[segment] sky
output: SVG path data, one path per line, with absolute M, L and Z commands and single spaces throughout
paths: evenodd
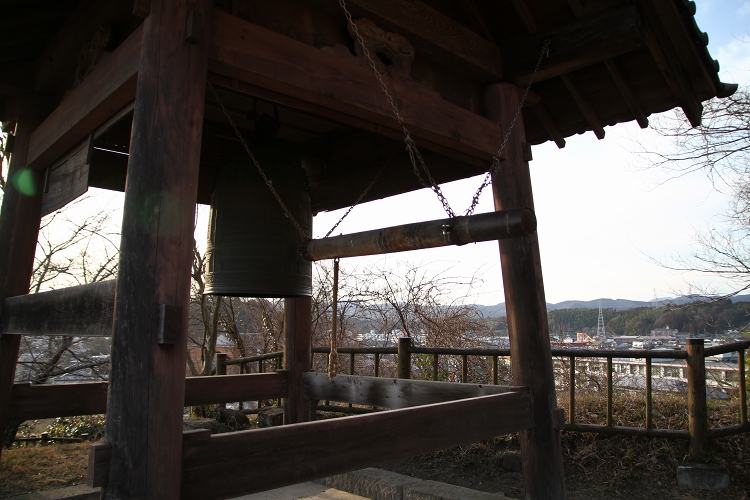
M 606 128 L 606 139 L 598 141 L 592 132 L 567 138 L 565 149 L 558 149 L 551 141 L 533 148 L 534 160 L 530 163 L 546 296 L 548 302 L 610 298 L 645 300 L 677 295 L 685 291 L 690 283 L 721 285 L 695 276 L 670 271 L 659 265 L 690 249 L 695 233 L 703 229 L 725 209 L 728 198 L 715 190 L 707 178 L 699 173 L 667 181 L 663 172 L 645 168 L 642 160 L 635 152 L 639 143 L 657 147 L 665 147 L 652 130 L 642 130 L 633 122 Z M 341 265 L 350 272 L 371 265 L 397 268 L 404 263 L 422 266 L 427 274 L 457 277 L 474 277 L 476 285 L 464 301 L 492 306 L 504 300 L 497 242 L 482 243 L 344 260 Z M 709 52 L 720 61 L 722 81 L 744 85 L 750 83 L 750 1 L 697 0 L 697 21 L 700 29 L 709 33 Z M 441 206 L 432 191 L 422 190 L 357 206 L 333 234 L 342 234 L 403 224 L 446 218 Z M 457 213 L 465 210 L 482 178 L 476 177 L 443 185 L 444 193 Z M 92 189 L 90 198 L 80 207 L 87 212 L 121 207 L 122 194 Z M 343 210 L 318 214 L 314 219 L 314 237 L 322 237 L 343 214 Z M 205 241 L 208 208 L 200 206 L 196 234 L 199 245 Z M 493 211 L 490 189 L 486 189 L 476 213 Z M 466 294 L 466 289 L 456 289 L 456 296 Z

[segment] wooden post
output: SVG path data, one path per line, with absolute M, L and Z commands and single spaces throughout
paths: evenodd
M 150 14 L 144 22 L 124 204 L 121 246 L 112 339 L 111 371 L 108 394 L 106 442 L 112 445 L 109 479 L 103 498 L 176 499 L 180 497 L 185 365 L 195 206 L 196 202 L 210 33 L 211 0 L 152 0 Z M 192 42 L 186 41 L 186 24 L 189 17 L 201 21 L 203 37 Z M 159 317 L 178 338 L 169 341 L 159 340 Z
M 438 381 L 439 357 L 439 356 L 437 353 L 433 354 L 432 365 L 432 380 L 434 381 Z
M 521 447 L 526 497 L 536 499 L 561 499 L 565 497 L 564 473 L 559 431 L 555 429 L 553 414 L 557 406 L 542 273 L 537 235 L 499 241 L 511 353 L 513 385 L 528 386 L 532 397 L 534 428 L 519 433 Z M 534 209 L 529 167 L 524 155 L 525 134 L 523 120 L 519 115 L 505 148 L 503 160 L 493 180 L 493 191 L 496 210 L 528 207 Z M 485 94 L 485 111 L 488 118 L 499 123 L 507 131 L 519 106 L 518 88 L 509 82 L 490 85 Z
M 688 400 L 690 442 L 689 449 L 689 457 L 692 462 L 703 462 L 707 435 L 707 416 L 704 344 L 704 339 L 687 339 L 687 356 Z
M 606 425 L 609 427 L 613 426 L 613 372 L 612 357 L 607 357 L 607 362 L 606 366 L 607 372 L 607 406 Z
M 397 378 L 404 379 L 411 379 L 411 354 L 410 352 L 411 342 L 411 337 L 400 337 L 398 341 L 397 368 Z
M 380 356 L 379 352 L 375 354 L 374 363 L 374 377 L 378 377 L 379 375 Z
M 462 378 L 461 382 L 463 383 L 467 383 L 468 381 L 468 356 L 464 354 L 463 356 L 462 354 Z
M 311 370 L 312 365 L 311 328 L 312 300 L 309 296 L 301 298 L 285 298 L 284 311 L 285 316 L 284 323 L 285 342 L 284 349 L 284 356 L 285 368 L 289 371 L 288 388 L 288 395 L 284 402 L 284 424 L 302 423 L 310 419 L 310 402 L 302 396 L 302 381 L 304 372 Z
M 498 385 L 499 381 L 498 366 L 498 356 L 493 356 L 493 366 L 492 370 L 493 374 L 493 383 L 494 385 Z
M 570 356 L 569 386 L 569 421 L 572 425 L 575 421 L 575 356 Z
M 746 369 L 745 362 L 745 354 L 744 349 L 738 352 L 738 370 L 739 378 L 738 378 L 740 394 L 740 423 L 743 424 L 748 424 L 746 379 L 745 373 Z
M 216 375 L 226 375 L 226 363 L 228 356 L 226 353 L 216 353 Z
M 0 213 L 0 309 L 4 297 L 28 294 L 41 217 L 42 178 L 39 172 L 26 171 L 36 189 L 33 194 L 24 194 L 17 190 L 12 180 L 26 165 L 30 135 L 43 118 L 48 106 L 46 100 L 38 96 L 30 95 L 20 99 L 15 136 L 14 150 L 11 154 L 8 175 Z M 0 335 L 0 456 L 9 416 L 11 392 L 13 387 L 21 337 L 20 335 Z
M 646 426 L 647 429 L 653 429 L 652 404 L 652 358 L 646 358 Z

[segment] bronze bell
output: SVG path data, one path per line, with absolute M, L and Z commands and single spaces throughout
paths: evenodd
M 306 240 L 294 226 L 248 156 L 241 156 L 224 165 L 218 174 L 212 197 L 206 258 L 205 294 L 276 298 L 311 296 L 311 263 L 301 258 L 300 249 Z M 278 144 L 252 146 L 253 153 L 266 174 L 272 181 L 272 185 L 307 236 L 311 234 L 312 216 L 307 177 L 299 156 Z

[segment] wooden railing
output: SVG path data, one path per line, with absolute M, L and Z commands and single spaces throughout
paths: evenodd
M 686 350 L 663 351 L 659 350 L 616 350 L 552 348 L 552 356 L 569 360 L 568 383 L 569 416 L 564 429 L 568 431 L 643 436 L 690 440 L 691 457 L 697 461 L 702 457 L 707 439 L 750 431 L 747 412 L 747 389 L 745 381 L 745 350 L 750 348 L 750 340 L 712 347 L 704 348 L 702 339 L 690 339 Z M 381 357 L 385 355 L 395 356 L 397 378 L 411 379 L 412 356 L 421 354 L 432 355 L 430 377 L 434 381 L 439 380 L 440 356 L 455 356 L 461 359 L 461 382 L 469 382 L 469 356 L 479 356 L 492 359 L 492 384 L 497 385 L 502 382 L 499 372 L 499 358 L 510 357 L 510 349 L 454 348 L 421 347 L 411 345 L 411 338 L 401 338 L 397 347 L 341 347 L 337 349 L 340 354 L 349 357 L 348 374 L 355 375 L 356 366 L 355 356 L 372 356 L 374 377 L 381 376 Z M 653 420 L 653 404 L 652 363 L 653 359 L 684 359 L 687 363 L 687 376 L 689 419 L 689 430 L 680 430 L 655 428 Z M 708 415 L 706 397 L 706 357 L 733 352 L 738 352 L 739 424 L 712 429 L 708 429 Z M 614 376 L 613 361 L 618 358 L 643 359 L 645 363 L 645 388 L 646 418 L 644 427 L 614 426 L 613 411 Z M 576 398 L 576 361 L 583 359 L 606 359 L 606 394 L 607 404 L 605 425 L 578 423 L 575 418 Z M 281 359 L 283 352 L 276 352 L 253 357 L 230 360 L 217 361 L 217 367 L 232 364 L 244 364 L 264 360 Z M 368 410 L 327 404 L 317 409 L 347 413 L 360 413 Z M 330 354 L 330 347 L 312 347 L 313 354 Z

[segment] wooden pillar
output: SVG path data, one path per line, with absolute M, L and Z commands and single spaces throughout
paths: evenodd
M 43 118 L 44 113 L 48 108 L 46 100 L 36 96 L 30 95 L 21 99 L 16 127 L 14 151 L 11 155 L 7 182 L 4 193 L 0 215 L 0 310 L 4 297 L 28 294 L 41 217 L 42 173 L 27 171 L 26 175 L 32 180 L 35 190 L 33 194 L 24 194 L 17 189 L 12 181 L 15 175 L 26 166 L 30 135 Z M 17 335 L 0 335 L 0 455 L 8 421 L 9 403 L 13 386 L 21 336 Z
M 533 403 L 532 411 L 535 428 L 521 432 L 519 436 L 523 461 L 526 499 L 561 499 L 565 497 L 564 475 L 559 432 L 553 425 L 553 411 L 557 406 L 542 273 L 537 234 L 530 236 L 499 241 L 510 343 L 513 380 L 514 385 L 529 387 Z M 496 210 L 528 207 L 534 209 L 529 167 L 524 155 L 525 136 L 523 118 L 519 115 L 505 149 L 504 158 L 493 180 L 493 191 Z M 485 108 L 487 117 L 501 125 L 504 132 L 508 129 L 518 106 L 519 99 L 517 87 L 509 82 L 490 85 L 485 94 Z
M 285 367 L 288 372 L 288 395 L 284 401 L 284 424 L 290 424 L 308 421 L 310 417 L 310 401 L 302 397 L 302 380 L 304 372 L 311 370 L 312 357 L 311 344 L 311 325 L 312 303 L 311 297 L 285 299 L 284 310 L 285 317 L 284 326 L 285 339 L 284 352 Z
M 689 457 L 692 462 L 703 462 L 708 429 L 707 418 L 706 379 L 704 345 L 704 339 L 691 339 L 686 340 L 687 357 L 688 403 L 690 440 L 689 447 Z
M 411 346 L 411 337 L 400 337 L 398 340 L 397 363 L 397 378 L 402 379 L 411 379 L 411 354 L 410 350 Z
M 176 499 L 180 497 L 180 482 L 186 346 L 194 222 L 210 34 L 211 0 L 151 0 L 150 16 L 145 18 L 125 193 L 120 259 L 115 306 L 105 442 L 112 445 L 109 479 L 103 498 Z M 185 41 L 188 34 L 194 35 L 191 42 Z

